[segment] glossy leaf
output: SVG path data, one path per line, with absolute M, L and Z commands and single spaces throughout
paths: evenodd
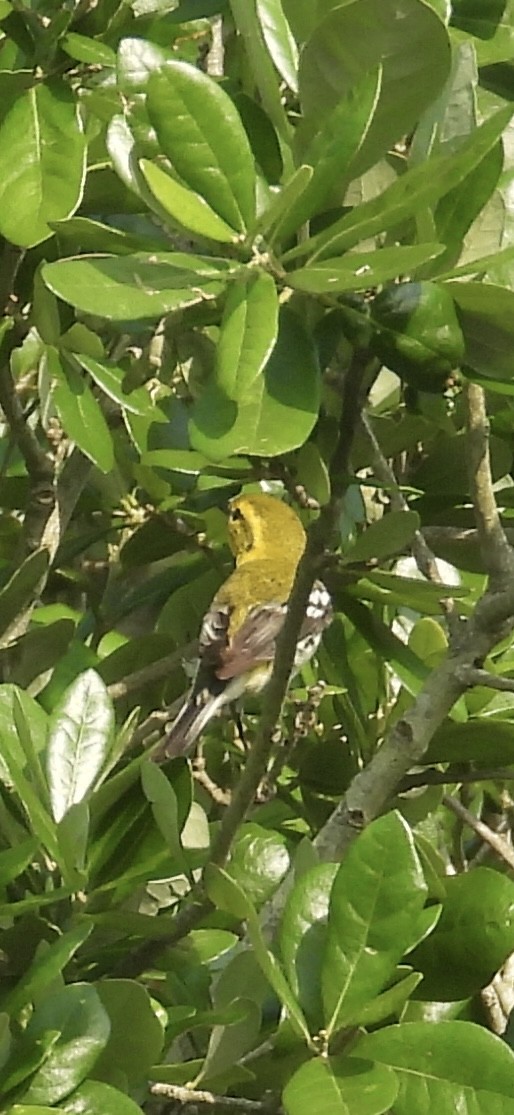
M 233 243 L 238 239 L 233 230 L 207 203 L 201 195 L 184 186 L 159 166 L 143 158 L 140 162 L 141 172 L 152 194 L 162 208 L 172 219 L 199 236 L 226 243 Z
M 113 709 L 104 684 L 95 671 L 89 669 L 71 685 L 52 714 L 47 753 L 47 767 L 52 809 L 55 820 L 59 821 L 73 804 L 82 801 L 97 779 L 112 744 Z
M 436 156 L 430 162 L 430 174 L 426 165 L 414 167 L 408 170 L 376 197 L 359 205 L 328 228 L 287 253 L 285 259 L 291 259 L 308 254 L 313 258 L 325 258 L 355 246 L 360 241 L 383 231 L 394 228 L 416 214 L 424 206 L 431 206 L 461 182 L 481 161 L 496 143 L 509 122 L 513 109 L 507 108 L 496 113 L 487 120 L 464 141 L 456 154 Z
M 109 1036 L 109 1020 L 94 988 L 90 984 L 76 983 L 51 994 L 40 1003 L 33 1015 L 27 1029 L 28 1036 L 35 1040 L 51 1029 L 58 1035 L 49 1055 L 34 1075 L 24 1096 L 26 1102 L 55 1104 L 69 1095 L 81 1084 L 93 1067 Z
M 124 371 L 121 369 L 81 353 L 76 353 L 76 358 L 78 362 L 91 377 L 98 386 L 112 399 L 128 412 L 144 416 L 152 416 L 155 411 L 155 406 L 148 392 L 143 388 L 137 388 L 127 393 L 123 389 Z
M 302 162 L 313 167 L 312 178 L 299 198 L 292 198 L 288 211 L 284 215 L 278 235 L 284 239 L 325 206 L 334 195 L 335 189 L 342 198 L 345 186 L 352 177 L 352 164 L 366 138 L 378 101 L 381 86 L 382 72 L 380 68 L 375 71 L 366 72 L 361 81 L 351 88 L 322 120 L 319 128 L 311 141 L 302 152 Z
M 323 1013 L 321 993 L 321 970 L 326 940 L 330 893 L 337 870 L 336 864 L 318 864 L 299 877 L 288 897 L 281 922 L 280 937 L 280 948 L 287 978 L 300 1003 L 313 1029 L 320 1029 L 323 1023 Z
M 86 379 L 70 360 L 61 360 L 58 351 L 48 346 L 45 358 L 48 372 L 52 379 L 52 400 L 66 434 L 102 472 L 108 473 L 114 465 L 114 452 L 112 438 L 102 411 Z
M 303 50 L 300 63 L 300 96 L 307 118 L 332 109 L 339 99 L 369 71 L 383 65 L 382 85 L 377 109 L 354 165 L 354 174 L 361 173 L 378 160 L 394 142 L 411 130 L 423 110 L 441 91 L 450 72 L 451 52 L 448 34 L 443 24 L 428 6 L 415 0 L 362 0 L 331 9 L 319 24 Z
M 468 1022 L 442 1021 L 436 1025 L 422 1022 L 392 1026 L 360 1037 L 350 1056 L 367 1057 L 378 1063 L 392 1067 L 399 1082 L 399 1092 L 394 1104 L 395 1115 L 410 1115 L 414 1112 L 436 1112 L 440 1115 L 453 1115 L 457 1110 L 464 1115 L 489 1115 L 493 1111 L 507 1115 L 514 1113 L 514 1055 L 500 1039 L 483 1028 Z
M 257 908 L 270 898 L 286 874 L 290 861 L 285 840 L 278 833 L 270 832 L 253 823 L 248 823 L 241 827 L 232 849 L 228 872 L 244 889 L 249 898 Z
M 281 76 L 293 92 L 298 92 L 298 51 L 284 12 L 281 0 L 256 0 L 256 10 L 266 45 L 276 67 Z
M 230 327 L 227 333 L 227 350 L 236 355 L 240 344 L 242 375 L 239 380 L 239 369 L 223 365 L 223 381 L 210 383 L 194 408 L 190 429 L 191 445 L 212 460 L 220 460 L 232 454 L 247 453 L 258 456 L 276 456 L 298 446 L 306 440 L 317 418 L 319 403 L 319 374 L 314 350 L 298 319 L 286 309 L 281 312 L 277 341 L 262 372 L 258 373 L 249 347 L 250 335 Z M 264 320 L 259 299 L 258 344 L 257 357 L 262 360 L 265 349 L 266 334 L 271 340 L 273 321 Z M 266 283 L 266 305 L 270 302 Z M 225 387 L 225 376 L 230 382 Z M 265 288 L 259 284 L 259 293 Z
M 489 983 L 514 949 L 514 883 L 506 877 L 486 867 L 479 867 L 471 873 L 449 878 L 445 881 L 446 891 L 441 918 L 431 935 L 417 947 L 412 955 L 412 963 L 425 975 L 419 994 L 421 998 L 443 1001 L 467 998 Z
M 121 39 L 117 52 L 117 72 L 118 84 L 121 92 L 129 96 L 145 91 L 150 77 L 154 72 L 159 71 L 166 62 L 172 57 L 171 53 L 158 44 L 141 37 L 127 37 Z
M 49 222 L 69 217 L 81 201 L 85 168 L 85 143 L 75 97 L 67 85 L 57 79 L 50 82 L 38 83 L 17 98 L 7 113 L 0 127 L 0 233 L 19 247 L 30 247 L 48 238 L 51 234 Z
M 331 892 L 327 939 L 322 970 L 322 990 L 325 1013 L 326 1028 L 330 1034 L 352 1022 L 369 999 L 379 993 L 390 979 L 399 960 L 416 943 L 417 921 L 426 899 L 426 889 L 421 868 L 410 833 L 399 814 L 394 813 L 375 821 L 359 838 L 340 867 Z
M 140 255 L 120 257 L 111 256 L 61 260 L 43 266 L 43 279 L 53 292 L 82 311 L 113 320 L 130 320 L 159 318 L 168 313 L 219 295 L 223 289 L 222 275 L 217 267 L 202 262 L 199 271 L 195 256 L 177 255 L 173 257 Z
M 435 258 L 445 250 L 441 243 L 390 248 L 369 252 L 351 252 L 342 258 L 326 259 L 314 266 L 308 266 L 288 274 L 288 283 L 292 288 L 310 293 L 334 293 L 364 290 L 377 286 L 387 281 L 414 270 L 419 266 Z
M 283 1102 L 287 1115 L 306 1115 L 314 1110 L 323 1111 L 323 1115 L 350 1115 L 354 1112 L 359 1115 L 379 1115 L 392 1109 L 399 1088 L 393 1071 L 387 1066 L 360 1059 L 341 1056 L 312 1059 L 296 1070 L 284 1089 Z
M 148 111 L 163 151 L 184 182 L 195 192 L 236 232 L 243 232 L 255 215 L 255 175 L 251 150 L 242 123 L 230 98 L 215 82 L 194 67 L 181 62 L 172 62 L 151 77 L 148 87 Z
M 265 237 L 268 243 L 272 244 L 281 238 L 283 230 L 289 222 L 289 215 L 292 208 L 294 214 L 296 205 L 306 191 L 313 174 L 313 167 L 301 164 L 294 172 L 278 192 L 274 192 L 263 212 L 259 217 L 252 231 Z
M 60 1104 L 59 1110 L 64 1111 L 68 1115 L 106 1115 L 107 1111 L 111 1115 L 142 1115 L 142 1110 L 136 1102 L 123 1092 L 107 1084 L 95 1080 L 87 1079 Z M 26 1115 L 39 1115 L 32 1106 L 26 1110 Z M 24 1111 L 19 1115 L 25 1115 Z

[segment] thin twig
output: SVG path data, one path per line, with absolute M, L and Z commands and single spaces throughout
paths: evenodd
M 382 452 L 381 448 L 371 423 L 367 415 L 363 413 L 361 419 L 361 425 L 372 450 L 370 463 L 375 477 L 387 490 L 392 511 L 409 511 L 409 505 L 403 494 L 393 470 Z M 421 530 L 416 530 L 411 548 L 414 559 L 419 570 L 426 579 L 436 584 L 442 584 L 442 579 L 438 570 L 435 556 L 429 547 Z M 448 618 L 453 614 L 454 606 L 454 601 L 446 597 L 441 599 L 441 605 Z
M 484 768 L 463 771 L 457 767 L 449 767 L 444 771 L 428 768 L 426 770 L 407 775 L 398 785 L 397 792 L 404 793 L 414 789 L 429 786 L 455 784 L 475 783 L 486 781 L 514 781 L 514 767 L 496 768 Z
M 468 687 L 480 686 L 504 692 L 514 692 L 514 678 L 510 678 L 492 674 L 486 670 L 470 666 L 468 667 L 462 667 L 459 671 L 459 679 Z
M 449 795 L 444 795 L 442 799 L 443 804 L 471 829 L 500 856 L 509 867 L 514 869 L 514 849 L 503 837 L 496 833 L 487 825 L 475 816 L 457 799 Z
M 231 792 L 222 788 L 211 779 L 205 767 L 205 761 L 203 757 L 197 756 L 193 761 L 192 766 L 193 780 L 205 790 L 216 804 L 226 806 L 230 805 L 231 797 Z
M 514 552 L 509 544 L 502 526 L 495 498 L 489 451 L 489 424 L 485 403 L 485 395 L 483 389 L 476 384 L 469 382 L 466 388 L 465 395 L 467 406 L 470 487 L 482 559 L 492 581 L 497 587 L 514 578 Z
M 149 683 L 160 680 L 171 674 L 173 670 L 177 669 L 183 660 L 193 656 L 198 642 L 194 640 L 185 646 L 135 671 L 116 682 L 112 683 L 107 687 L 110 696 L 113 701 L 120 700 Z M 168 711 L 168 719 L 172 718 Z
M 162 1097 L 184 1106 L 194 1104 L 201 1106 L 214 1106 L 234 1112 L 241 1112 L 253 1115 L 271 1115 L 279 1110 L 279 1101 L 274 1097 L 260 1101 L 250 1100 L 240 1097 L 232 1097 L 217 1095 L 209 1091 L 189 1088 L 170 1084 L 156 1083 L 151 1085 L 150 1090 L 152 1095 Z

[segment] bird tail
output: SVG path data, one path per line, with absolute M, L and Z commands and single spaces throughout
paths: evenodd
M 185 754 L 193 745 L 211 718 L 217 715 L 225 701 L 223 688 L 220 693 L 214 694 L 208 690 L 204 689 L 191 693 L 178 713 L 169 733 L 164 742 L 161 753 L 168 758 L 176 757 Z

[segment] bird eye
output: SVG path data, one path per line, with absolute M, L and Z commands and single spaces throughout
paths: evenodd
M 239 508 L 235 507 L 231 512 L 230 517 L 232 521 L 239 521 L 243 519 L 243 514 Z

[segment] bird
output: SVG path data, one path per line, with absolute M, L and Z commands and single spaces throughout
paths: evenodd
M 235 568 L 216 593 L 202 623 L 199 639 L 199 660 L 192 686 L 172 725 L 161 751 L 167 758 L 182 755 L 192 747 L 210 720 L 247 692 L 260 692 L 271 678 L 276 641 L 284 621 L 297 567 L 306 545 L 305 530 L 296 512 L 279 498 L 263 492 L 236 496 L 229 503 L 228 522 L 229 544 L 235 560 Z M 317 579 L 313 585 L 296 649 L 293 673 L 301 669 L 317 650 L 324 630 L 333 617 L 331 599 L 323 583 Z

